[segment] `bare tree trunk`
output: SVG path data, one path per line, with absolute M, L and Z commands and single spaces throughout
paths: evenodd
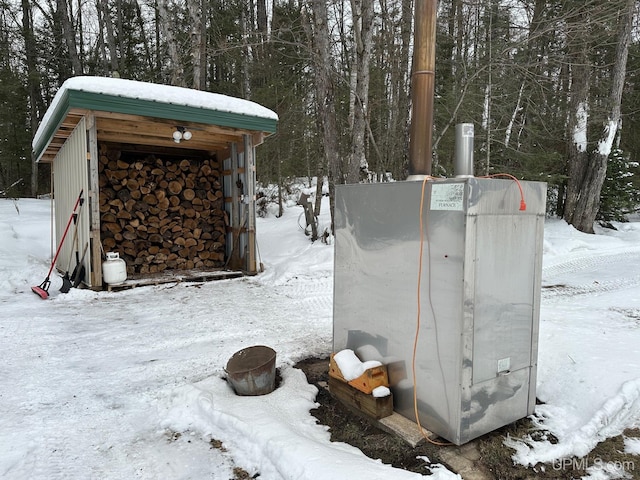
M 247 17 L 247 13 L 244 8 L 242 8 L 240 21 L 241 25 L 242 45 L 242 50 L 243 54 L 241 59 L 242 71 L 242 98 L 249 99 L 251 95 L 250 77 L 249 68 L 249 59 L 251 54 L 251 50 L 248 41 L 248 37 L 250 29 L 248 24 L 250 20 Z
M 157 7 L 159 18 L 159 27 L 166 40 L 169 56 L 171 61 L 170 78 L 171 85 L 186 87 L 185 77 L 184 76 L 184 69 L 178 50 L 176 41 L 171 27 L 167 5 L 167 0 L 158 0 Z
M 606 177 L 607 163 L 615 139 L 619 129 L 621 118 L 621 103 L 626 73 L 626 69 L 635 5 L 635 0 L 626 0 L 624 9 L 620 13 L 618 21 L 618 33 L 616 53 L 612 73 L 612 80 L 610 92 L 607 101 L 607 118 L 604 122 L 602 134 L 597 144 L 597 149 L 591 153 L 578 190 L 577 200 L 570 219 L 570 223 L 579 230 L 588 233 L 593 233 L 593 226 L 599 209 L 602 186 Z
M 105 72 L 109 71 L 109 64 L 107 60 L 107 54 L 105 36 L 106 30 L 106 26 L 103 11 L 101 7 L 101 2 L 97 1 L 96 4 L 96 9 L 98 25 L 98 36 L 97 40 L 98 44 L 98 49 L 100 53 L 100 59 L 102 67 Z
M 119 62 L 112 20 L 108 3 L 101 0 L 96 0 L 96 5 L 97 9 L 102 11 L 102 17 L 107 39 L 107 44 L 109 49 L 109 53 L 111 69 L 111 74 L 116 77 L 120 75 Z
M 547 5 L 547 0 L 535 0 L 532 18 L 529 27 L 527 42 L 527 60 L 522 77 L 517 99 L 505 136 L 505 147 L 509 148 L 512 137 L 513 131 L 518 128 L 517 142 L 516 149 L 520 149 L 520 137 L 527 121 L 529 101 L 525 100 L 523 94 L 528 91 L 537 80 L 541 70 L 540 63 L 538 59 L 540 36 L 543 29 L 542 15 Z
M 145 22 L 143 18 L 140 6 L 137 0 L 135 2 L 136 15 L 136 19 L 143 39 L 143 42 L 147 59 L 147 63 L 150 71 L 154 70 L 153 69 L 153 60 L 152 56 L 151 51 L 145 30 Z M 205 15 L 205 13 L 202 14 Z
M 410 69 L 411 33 L 411 21 L 414 9 L 413 0 L 402 0 L 401 27 L 401 46 L 398 72 L 395 84 L 399 115 L 397 124 L 398 128 L 396 135 L 401 139 L 401 147 L 399 152 L 394 152 L 394 155 L 398 155 L 402 161 L 399 167 L 396 171 L 396 178 L 401 178 L 405 176 L 401 174 L 408 157 L 409 131 L 410 93 L 409 94 L 410 77 L 409 73 Z
M 57 6 L 61 21 L 65 43 L 68 50 L 70 61 L 71 59 L 72 70 L 74 75 L 82 75 L 82 68 L 79 56 L 78 55 L 77 47 L 75 39 L 75 32 L 72 26 L 66 0 L 57 0 Z
M 161 28 L 160 26 L 161 22 L 160 13 L 159 14 L 160 9 L 158 4 L 158 0 L 154 0 L 154 4 L 155 8 L 154 10 L 155 18 L 155 52 L 156 66 L 157 76 L 161 75 L 162 67 L 161 42 L 160 37 Z
M 77 7 L 78 25 L 77 30 L 79 33 L 78 40 L 79 38 L 78 52 L 79 50 L 79 58 L 81 66 L 81 70 L 83 71 L 84 57 L 84 32 L 83 23 L 82 4 L 82 0 L 77 0 Z
M 199 85 L 197 88 L 205 91 L 207 82 L 207 65 L 208 61 L 207 52 L 207 24 L 209 0 L 202 0 L 200 29 L 201 29 L 199 46 L 200 52 L 200 62 Z
M 355 48 L 355 61 L 351 68 L 355 70 L 356 81 L 355 88 L 355 97 L 353 107 L 353 123 L 351 139 L 351 149 L 349 163 L 347 170 L 347 183 L 359 183 L 362 172 L 368 172 L 368 164 L 365 153 L 365 145 L 370 75 L 369 71 L 373 32 L 374 2 L 370 0 L 351 0 L 354 30 Z
M 266 41 L 267 27 L 267 13 L 266 4 L 265 0 L 257 0 L 256 8 L 257 12 L 257 28 L 259 32 L 263 35 L 262 41 Z
M 330 52 L 328 14 L 325 0 L 311 0 L 311 7 L 310 18 L 306 19 L 305 24 L 312 47 L 312 63 L 314 72 L 317 119 L 322 133 L 322 142 L 329 181 L 331 224 L 334 231 L 333 218 L 335 195 L 335 179 L 339 174 L 340 159 L 338 147 L 339 132 L 338 134 L 335 101 L 335 88 L 333 80 L 332 58 Z
M 453 0 L 453 4 L 452 9 L 454 13 L 456 21 L 455 50 L 455 57 L 454 65 L 457 65 L 452 70 L 453 78 L 460 78 L 456 83 L 456 87 L 458 90 L 463 79 L 463 75 L 459 75 L 458 68 L 463 64 L 464 40 L 465 33 L 464 28 L 464 24 L 465 20 L 464 17 L 462 0 Z
M 33 28 L 31 7 L 29 0 L 22 0 L 22 31 L 25 43 L 25 51 L 27 71 L 27 85 L 29 97 L 29 106 L 30 126 L 32 134 L 35 134 L 39 123 L 38 112 L 39 98 L 41 97 L 39 75 L 36 64 L 37 60 L 36 43 Z M 32 152 L 31 164 L 32 162 L 31 175 L 31 196 L 36 197 L 38 190 L 38 165 L 35 161 L 35 157 Z
M 587 125 L 589 112 L 589 98 L 591 69 L 589 63 L 586 35 L 588 28 L 588 19 L 586 14 L 576 15 L 574 27 L 575 31 L 569 46 L 571 85 L 567 131 L 568 178 L 564 210 L 564 218 L 569 224 L 573 224 L 575 211 L 581 194 L 586 193 L 582 191 L 588 167 Z
M 124 55 L 124 52 L 126 52 L 125 41 L 124 29 L 123 10 L 122 0 L 116 0 L 115 10 L 116 12 L 116 31 L 119 33 L 115 36 L 118 40 L 118 51 Z
M 195 89 L 201 89 L 201 64 L 202 60 L 201 56 L 202 50 L 202 23 L 201 0 L 187 0 L 187 8 L 191 21 L 191 53 L 193 61 L 193 80 L 192 87 Z
M 483 117 L 483 122 L 486 134 L 485 147 L 485 175 L 490 175 L 491 147 L 492 112 L 492 99 L 493 83 L 492 71 L 493 67 L 492 63 L 493 59 L 492 51 L 493 45 L 492 39 L 493 1 L 492 0 L 488 10 L 488 26 L 485 37 L 487 50 L 486 63 L 488 67 L 487 74 L 487 82 L 485 90 L 485 97 Z

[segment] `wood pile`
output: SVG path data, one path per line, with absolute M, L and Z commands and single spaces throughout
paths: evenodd
M 219 163 L 213 159 L 163 159 L 152 156 L 140 160 L 124 161 L 117 150 L 102 148 L 99 165 L 101 240 L 105 252 L 117 251 L 126 262 L 128 275 L 156 273 L 169 269 L 210 269 L 223 267 L 225 263 L 225 234 L 228 221 L 225 213 Z

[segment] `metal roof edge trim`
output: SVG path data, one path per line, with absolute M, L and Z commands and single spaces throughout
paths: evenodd
M 45 127 L 45 133 L 40 137 L 41 139 L 36 146 L 34 144 L 33 152 L 35 156 L 36 162 L 40 162 L 42 155 L 50 143 L 56 132 L 69 111 L 70 110 L 69 95 L 69 91 L 65 89 L 60 100 L 57 104 L 57 107 Z

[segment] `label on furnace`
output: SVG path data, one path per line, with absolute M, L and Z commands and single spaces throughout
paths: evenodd
M 431 194 L 431 210 L 438 210 L 463 211 L 464 189 L 465 183 L 439 184 L 436 183 L 432 185 Z

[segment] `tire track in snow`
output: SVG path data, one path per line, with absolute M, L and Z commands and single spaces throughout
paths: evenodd
M 637 287 L 640 287 L 640 274 L 636 276 L 608 281 L 595 281 L 591 283 L 580 285 L 566 285 L 562 284 L 556 285 L 543 286 L 542 293 L 543 298 L 548 299 L 559 297 L 574 296 L 580 296 L 598 294 Z
M 333 306 L 333 276 L 325 276 L 303 281 L 298 280 L 289 282 L 279 288 L 286 297 L 292 299 L 298 307 L 307 311 L 311 311 L 319 313 L 324 312 L 331 314 Z
M 10 381 L 14 388 L 8 392 L 16 392 L 10 400 L 20 414 L 19 423 L 8 423 L 4 427 L 8 431 L 19 429 L 29 434 L 17 445 L 12 445 L 11 449 L 14 453 L 13 461 L 5 472 L 0 472 L 3 479 L 23 479 L 28 471 L 28 478 L 44 478 L 56 480 L 75 478 L 90 478 L 85 465 L 78 462 L 79 453 L 73 441 L 76 437 L 74 422 L 70 421 L 75 417 L 77 407 L 69 394 L 55 387 L 64 384 L 66 371 L 61 367 L 64 345 L 58 342 L 55 334 L 42 318 L 35 318 L 30 322 L 25 324 L 22 335 L 15 337 L 18 344 L 14 352 L 16 359 Z M 29 371 L 29 376 L 21 375 L 22 371 Z
M 636 273 L 640 271 L 640 249 L 636 248 L 613 253 L 583 255 L 543 268 L 543 282 L 542 295 L 545 300 L 559 297 L 592 295 L 640 287 L 640 274 Z M 629 275 L 621 278 L 594 280 L 588 283 L 576 285 L 568 285 L 560 281 L 554 285 L 553 280 L 568 273 L 585 272 L 592 271 L 596 273 L 612 269 L 629 272 Z
M 565 273 L 568 271 L 573 272 L 590 269 L 597 269 L 615 264 L 628 264 L 631 257 L 636 257 L 636 260 L 640 260 L 640 247 L 627 250 L 601 254 L 582 254 L 573 258 L 543 267 L 543 279 L 547 280 Z
M 59 431 L 53 436 L 54 428 L 44 428 L 42 434 L 35 432 L 29 446 L 30 453 L 23 457 L 23 464 L 16 470 L 20 476 L 15 478 L 21 478 L 25 471 L 30 471 L 30 478 L 45 478 L 53 480 L 61 480 L 87 478 L 92 478 L 91 474 L 84 465 L 78 463 L 78 454 L 74 452 L 74 447 L 70 439 L 74 437 L 74 431 Z M 2 478 L 12 479 L 11 472 Z

